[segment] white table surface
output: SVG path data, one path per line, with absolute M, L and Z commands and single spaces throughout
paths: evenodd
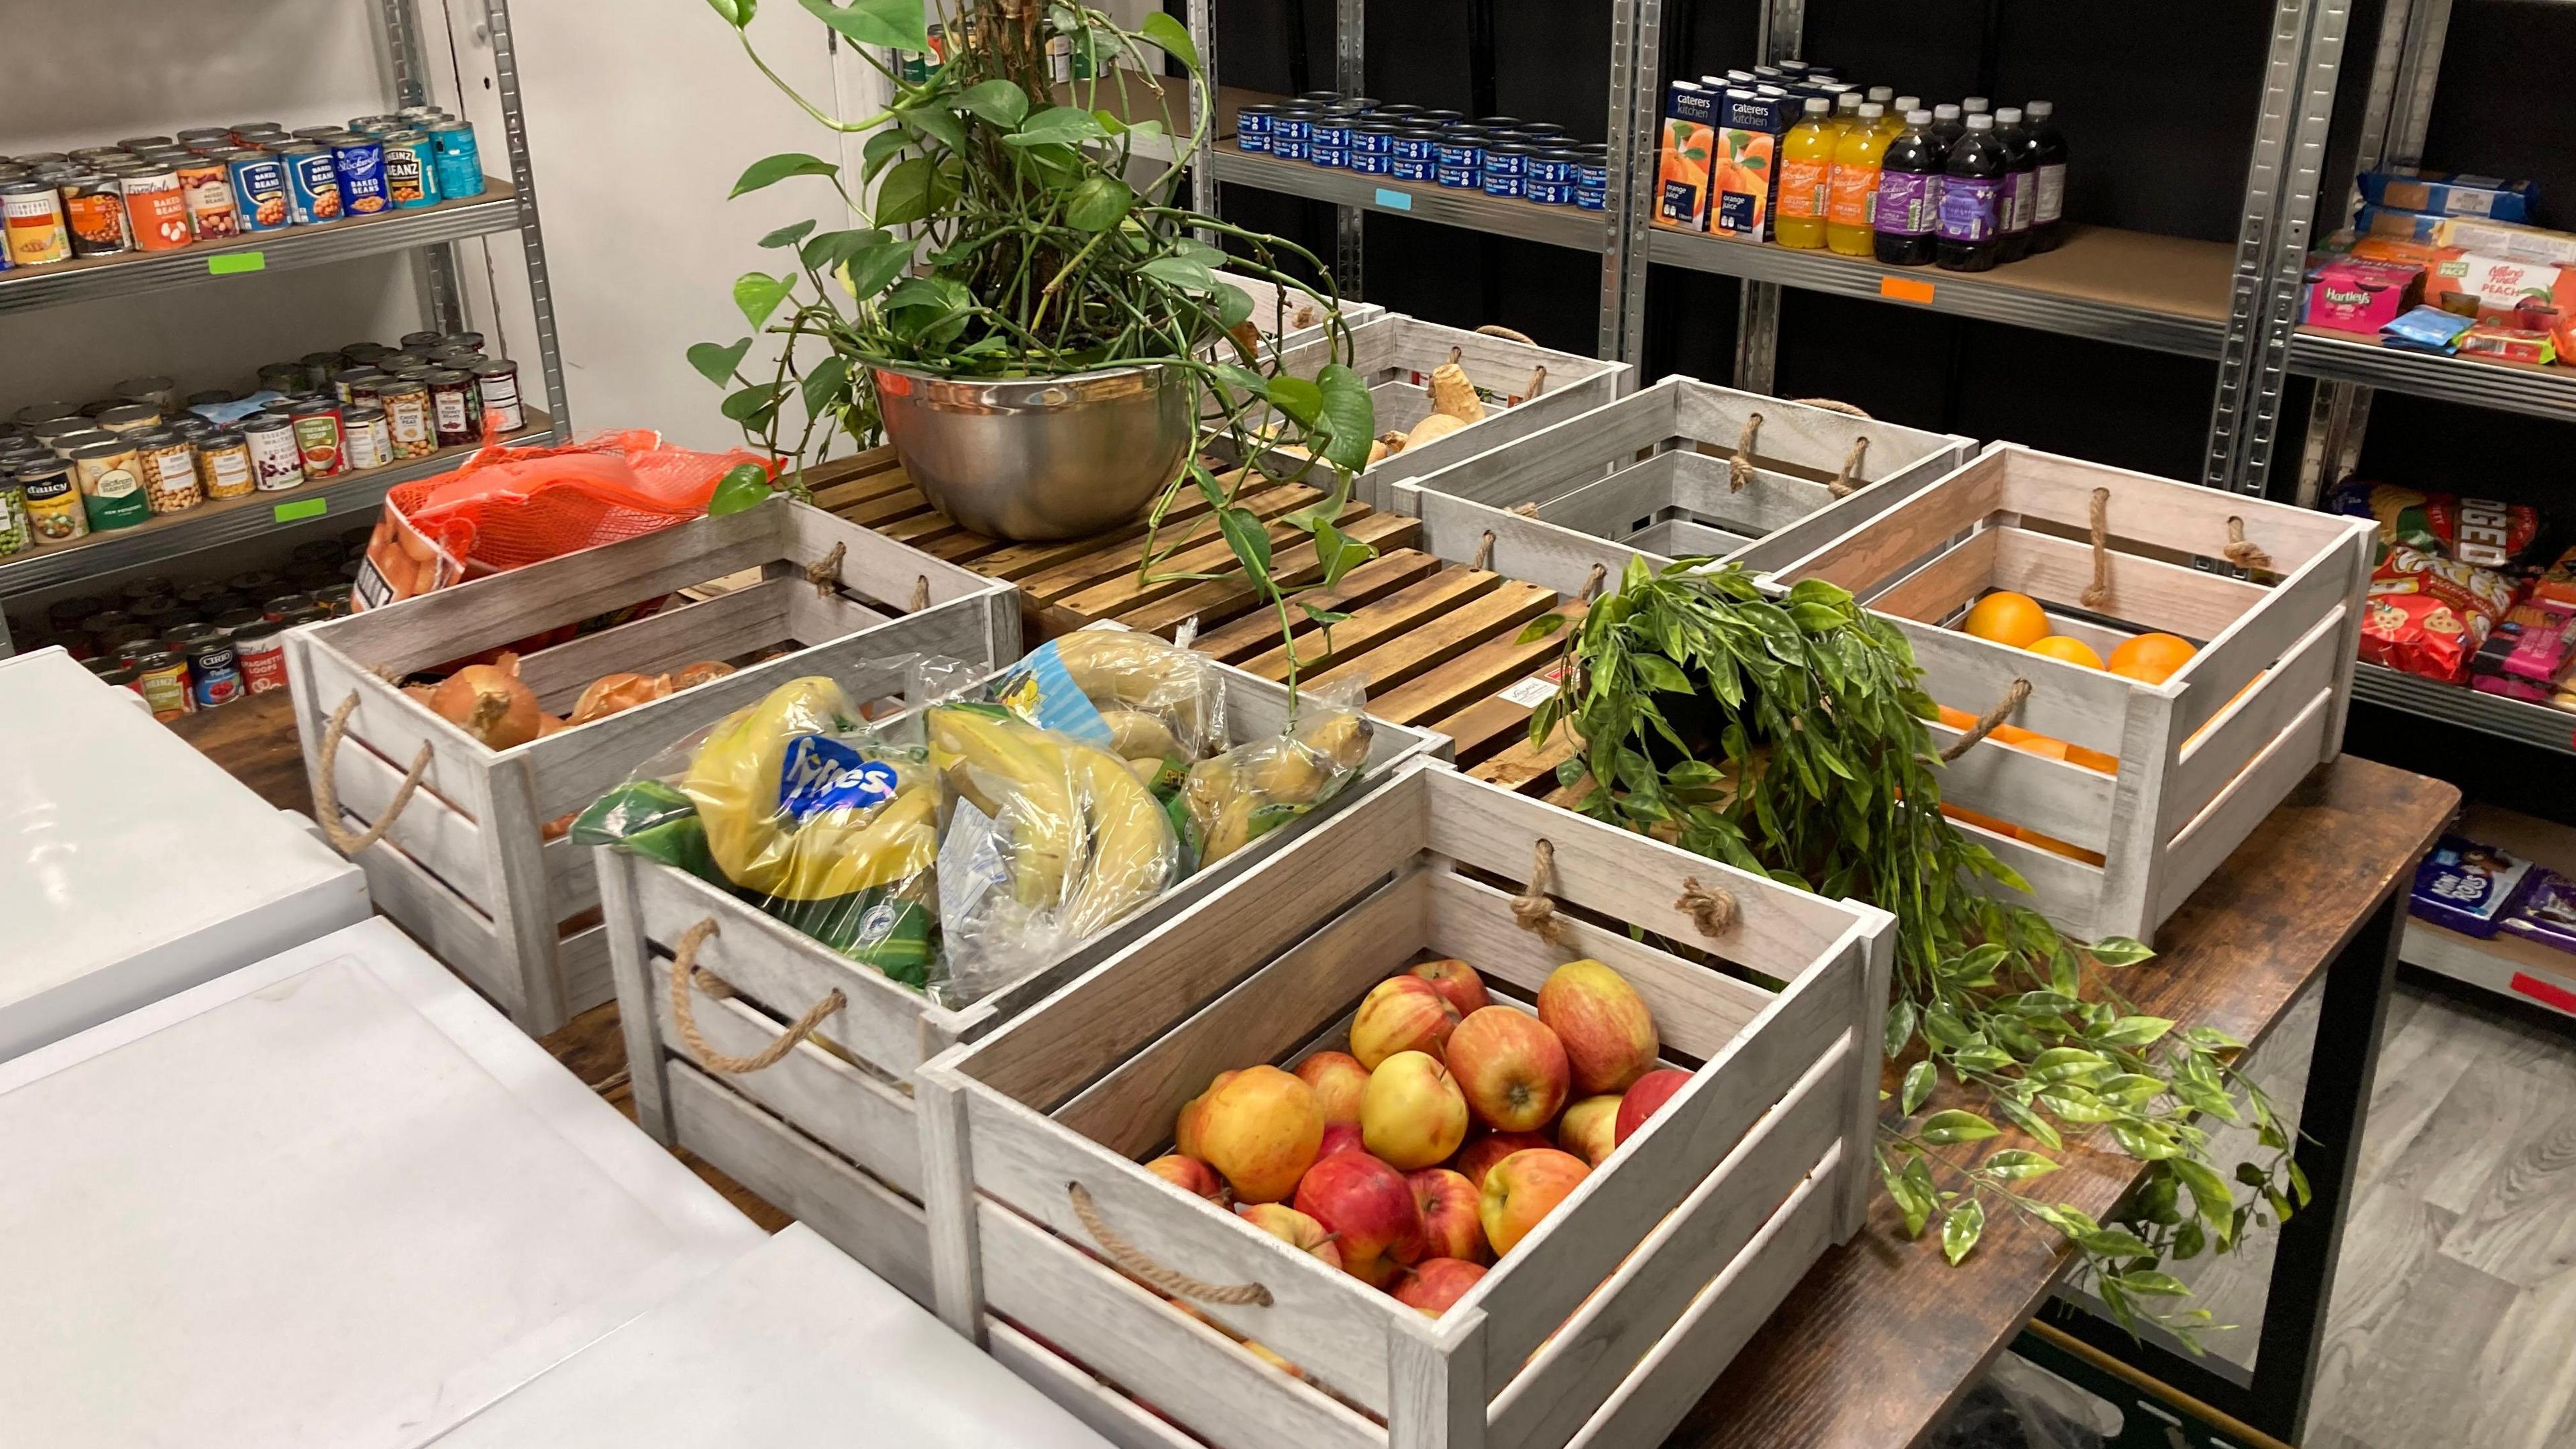
M 532 1382 L 437 1441 L 439 1449 L 726 1449 L 736 1446 L 882 1446 L 886 1449 L 1102 1449 L 1108 1442 L 802 1224 L 798 1224 Z
M 185 992 L 0 1066 L 0 1442 L 29 1446 L 354 1449 L 424 1443 L 762 1241 L 760 1230 L 384 921 L 375 919 Z
M 57 648 L 0 660 L 0 1061 L 368 917 L 369 904 L 362 872 L 154 720 Z

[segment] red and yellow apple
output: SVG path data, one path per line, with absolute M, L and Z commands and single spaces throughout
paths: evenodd
M 1301 1368 L 1260 1343 L 1245 1340 L 1242 1346 L 1261 1360 L 1292 1378 L 1302 1380 L 1307 1376 Z
M 1495 1132 L 1479 1129 L 1480 1133 L 1467 1143 L 1450 1166 L 1481 1189 L 1485 1175 L 1494 1164 L 1515 1152 L 1554 1145 L 1543 1132 Z
M 1653 1069 L 1659 1050 L 1659 1035 L 1648 1006 L 1624 978 L 1600 961 L 1583 959 L 1557 967 L 1543 983 L 1536 1000 L 1538 1018 L 1555 1032 L 1569 1061 L 1574 1091 L 1587 1095 L 1620 1092 Z
M 1544 1129 L 1565 1102 L 1570 1086 L 1569 1058 L 1554 1032 L 1537 1019 L 1509 1006 L 1489 1006 L 1462 1020 L 1450 1036 L 1447 1049 L 1449 1068 L 1477 1119 L 1501 1132 L 1535 1132 Z
M 1366 1150 L 1402 1172 L 1430 1167 L 1449 1158 L 1463 1141 L 1468 1125 L 1468 1107 L 1460 1088 L 1437 1057 L 1418 1050 L 1391 1055 L 1370 1074 L 1359 1121 Z
M 1326 1123 L 1359 1121 L 1361 1099 L 1369 1077 L 1369 1070 L 1350 1054 L 1334 1051 L 1316 1052 L 1297 1064 L 1294 1073 L 1313 1089 Z
M 1205 1106 L 1216 1093 L 1240 1073 L 1230 1070 L 1212 1077 L 1207 1089 L 1180 1109 L 1175 1122 L 1175 1149 L 1179 1154 L 1204 1160 L 1199 1141 Z
M 1345 1150 L 1364 1149 L 1360 1124 L 1356 1121 L 1328 1121 L 1325 1125 L 1318 1153 L 1318 1159 Z
M 1691 1080 L 1691 1074 L 1679 1069 L 1665 1068 L 1649 1072 L 1625 1091 L 1616 1117 L 1613 1143 L 1623 1142 Z
M 1384 1256 L 1404 1265 L 1420 1259 L 1423 1249 L 1422 1221 L 1410 1186 L 1397 1170 L 1364 1151 L 1342 1151 L 1314 1163 L 1297 1185 L 1293 1206 L 1334 1233 L 1347 1271 L 1359 1272 L 1352 1264 Z
M 1373 1258 L 1345 1260 L 1344 1271 L 1371 1287 L 1390 1292 L 1406 1271 L 1406 1265 L 1398 1263 L 1385 1255 Z
M 1170 1154 L 1145 1163 L 1147 1170 L 1190 1193 L 1221 1204 L 1226 1201 L 1226 1188 L 1217 1173 L 1205 1163 L 1196 1159 L 1176 1154 Z
M 1451 1258 L 1430 1258 L 1412 1267 L 1391 1292 L 1397 1301 L 1435 1318 L 1441 1315 L 1479 1281 L 1488 1270 L 1478 1263 Z
M 1461 1016 L 1431 984 L 1416 977 L 1400 975 L 1383 982 L 1369 992 L 1355 1012 L 1349 1033 L 1351 1053 L 1363 1067 L 1373 1072 L 1387 1058 L 1405 1051 L 1423 1051 L 1438 1057 Z
M 1559 1123 L 1557 1145 L 1564 1150 L 1582 1158 L 1591 1166 L 1598 1167 L 1616 1147 L 1616 1122 L 1622 1098 L 1619 1094 L 1602 1094 L 1583 1098 L 1569 1105 Z
M 1316 1258 L 1337 1271 L 1343 1266 L 1342 1256 L 1330 1232 L 1309 1215 L 1279 1203 L 1247 1204 L 1236 1209 L 1239 1215 L 1263 1231 Z
M 1541 1148 L 1516 1153 L 1495 1165 L 1485 1178 L 1480 1197 L 1480 1218 L 1488 1243 L 1498 1256 L 1506 1254 L 1582 1183 L 1590 1170 L 1581 1159 L 1557 1149 Z
M 1407 973 L 1428 982 L 1449 1002 L 1462 1018 L 1490 1004 L 1490 999 L 1479 974 L 1466 961 L 1448 958 L 1413 965 Z
M 1427 1168 L 1406 1175 L 1422 1221 L 1426 1254 L 1433 1259 L 1458 1259 L 1479 1263 L 1488 1256 L 1480 1219 L 1479 1189 L 1458 1172 L 1443 1168 Z
M 1195 1136 L 1200 1158 L 1222 1174 L 1240 1202 L 1259 1203 L 1286 1200 L 1319 1152 L 1323 1123 L 1312 1089 L 1301 1079 L 1275 1066 L 1262 1065 L 1240 1071 L 1202 1099 Z

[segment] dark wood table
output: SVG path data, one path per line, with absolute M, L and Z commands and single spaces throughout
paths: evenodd
M 2123 974 L 2122 987 L 2144 1012 L 2217 1028 L 2257 1045 L 2307 986 L 2326 978 L 2316 1057 L 2300 1112 L 2301 1162 L 2317 1195 L 2312 1207 L 2283 1228 L 2255 1374 L 2242 1380 L 2060 1314 L 2057 1323 L 2279 1440 L 2296 1442 L 2313 1376 L 2408 886 L 2416 862 L 2458 808 L 2460 794 L 2449 785 L 2348 756 L 2313 773 L 2159 933 L 2160 956 Z M 1927 1435 L 2046 1301 L 2069 1258 L 2052 1230 L 2000 1215 L 1964 1264 L 1945 1266 L 1932 1237 L 1905 1242 L 1893 1202 L 1880 1193 L 1866 1231 L 1823 1257 L 1669 1441 L 1673 1444 L 1771 1449 L 1898 1449 Z M 291 714 L 279 692 L 179 722 L 177 731 L 281 808 L 311 808 Z M 2130 1158 L 2069 1147 L 2064 1170 L 2033 1183 L 2039 1195 L 2101 1216 L 2135 1184 L 2140 1165 Z M 613 1003 L 587 1014 L 548 1045 L 613 1094 L 624 1077 Z M 2010 1130 L 1981 1149 L 2038 1146 Z

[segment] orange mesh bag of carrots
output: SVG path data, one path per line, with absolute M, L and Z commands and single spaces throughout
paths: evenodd
M 763 460 L 744 450 L 708 453 L 673 447 L 650 429 L 601 433 L 564 446 L 484 447 L 452 472 L 396 486 L 387 494 L 353 593 L 358 609 L 375 608 L 459 582 L 651 532 L 703 515 L 720 477 L 731 468 Z

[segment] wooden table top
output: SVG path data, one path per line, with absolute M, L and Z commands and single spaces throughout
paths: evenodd
M 1943 1263 L 1934 1233 L 1907 1243 L 1894 1201 L 1879 1192 L 1865 1231 L 1818 1262 L 1671 1437 L 1675 1446 L 1758 1446 L 1762 1449 L 1893 1449 L 1915 1443 L 1938 1422 L 2042 1302 L 2069 1254 L 2055 1231 L 2008 1214 L 1990 1221 L 1975 1252 L 1955 1269 Z M 2393 889 L 2404 889 L 2417 860 L 2459 807 L 2454 786 L 2347 755 L 2313 772 L 2158 933 L 2159 956 L 2122 973 L 2121 988 L 2145 1013 L 2213 1027 L 2256 1045 Z M 2034 1195 L 2100 1216 L 2133 1186 L 2143 1165 L 2122 1155 L 2089 1152 L 2069 1143 L 2063 1170 L 2030 1183 Z M 1978 1148 L 2040 1147 L 2010 1128 Z M 1932 1104 L 1979 1107 L 1977 1098 L 1950 1088 Z

